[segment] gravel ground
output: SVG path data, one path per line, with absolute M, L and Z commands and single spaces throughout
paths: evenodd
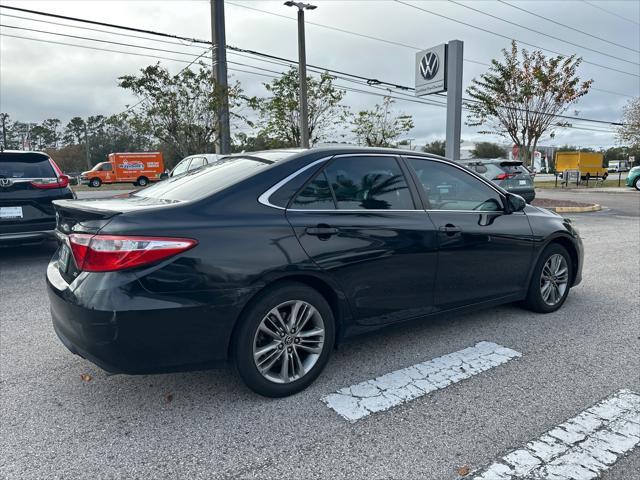
M 51 329 L 43 272 L 53 249 L 52 245 L 0 249 L 0 479 L 72 478 L 333 478 L 455 479 L 457 467 L 482 468 L 622 388 L 640 392 L 640 314 L 638 295 L 640 264 L 640 222 L 635 195 L 615 195 L 609 200 L 595 200 L 608 208 L 600 212 L 570 215 L 583 235 L 586 252 L 583 283 L 572 290 L 563 309 L 550 315 L 536 315 L 511 305 L 429 322 L 418 322 L 351 340 L 334 353 L 325 372 L 309 389 L 293 397 L 278 400 L 261 398 L 245 390 L 228 366 L 212 371 L 146 376 L 109 376 L 88 362 L 66 351 Z M 470 347 L 485 340 L 519 351 L 523 356 L 384 412 L 375 413 L 352 425 L 320 401 L 323 396 L 374 377 Z M 604 477 L 610 480 L 634 479 L 640 469 L 639 449 L 619 461 Z M 92 376 L 90 381 L 81 380 L 83 373 Z

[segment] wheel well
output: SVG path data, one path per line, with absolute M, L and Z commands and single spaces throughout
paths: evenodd
M 231 358 L 232 349 L 235 342 L 235 338 L 240 325 L 240 320 L 246 311 L 251 305 L 257 297 L 261 293 L 268 288 L 273 288 L 280 284 L 293 283 L 301 283 L 315 290 L 321 294 L 330 306 L 334 317 L 336 331 L 335 342 L 337 342 L 341 332 L 342 324 L 342 318 L 341 309 L 337 294 L 329 284 L 319 278 L 309 275 L 291 275 L 279 279 L 266 285 L 258 291 L 255 292 L 239 313 L 238 318 L 233 329 L 228 347 L 227 356 Z
M 571 285 L 573 285 L 577 273 L 579 260 L 577 251 L 571 240 L 567 238 L 563 237 L 557 237 L 552 240 L 549 244 L 555 243 L 560 245 L 564 247 L 568 252 L 571 258 L 573 269 L 572 267 L 572 272 Z
M 148 181 L 148 178 L 146 176 L 142 175 L 143 176 L 139 176 L 137 180 L 139 181 L 140 179 L 144 179 Z

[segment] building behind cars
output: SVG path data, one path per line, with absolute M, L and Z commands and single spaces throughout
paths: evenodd
M 56 217 L 52 201 L 76 198 L 69 186 L 69 179 L 46 153 L 41 152 L 6 150 L 0 152 L 0 244 L 11 243 L 26 243 L 52 238 L 56 225 Z

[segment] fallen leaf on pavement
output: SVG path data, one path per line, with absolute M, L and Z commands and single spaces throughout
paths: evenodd
M 89 374 L 87 374 L 85 373 L 80 375 L 81 380 L 85 382 L 89 382 L 94 378 Z
M 467 465 L 463 465 L 465 466 L 461 466 L 456 469 L 456 473 L 460 476 L 465 476 L 469 474 L 471 470 L 469 466 Z
M 165 403 L 169 404 L 170 403 L 171 403 L 173 399 L 173 394 L 171 393 L 169 393 L 165 395 Z

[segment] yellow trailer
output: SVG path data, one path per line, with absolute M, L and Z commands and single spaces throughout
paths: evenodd
M 584 179 L 588 177 L 592 178 L 597 177 L 604 178 L 608 175 L 607 168 L 604 167 L 604 157 L 602 153 L 584 152 L 556 152 L 556 172 L 564 172 L 568 170 L 576 170 L 580 172 L 580 177 Z

